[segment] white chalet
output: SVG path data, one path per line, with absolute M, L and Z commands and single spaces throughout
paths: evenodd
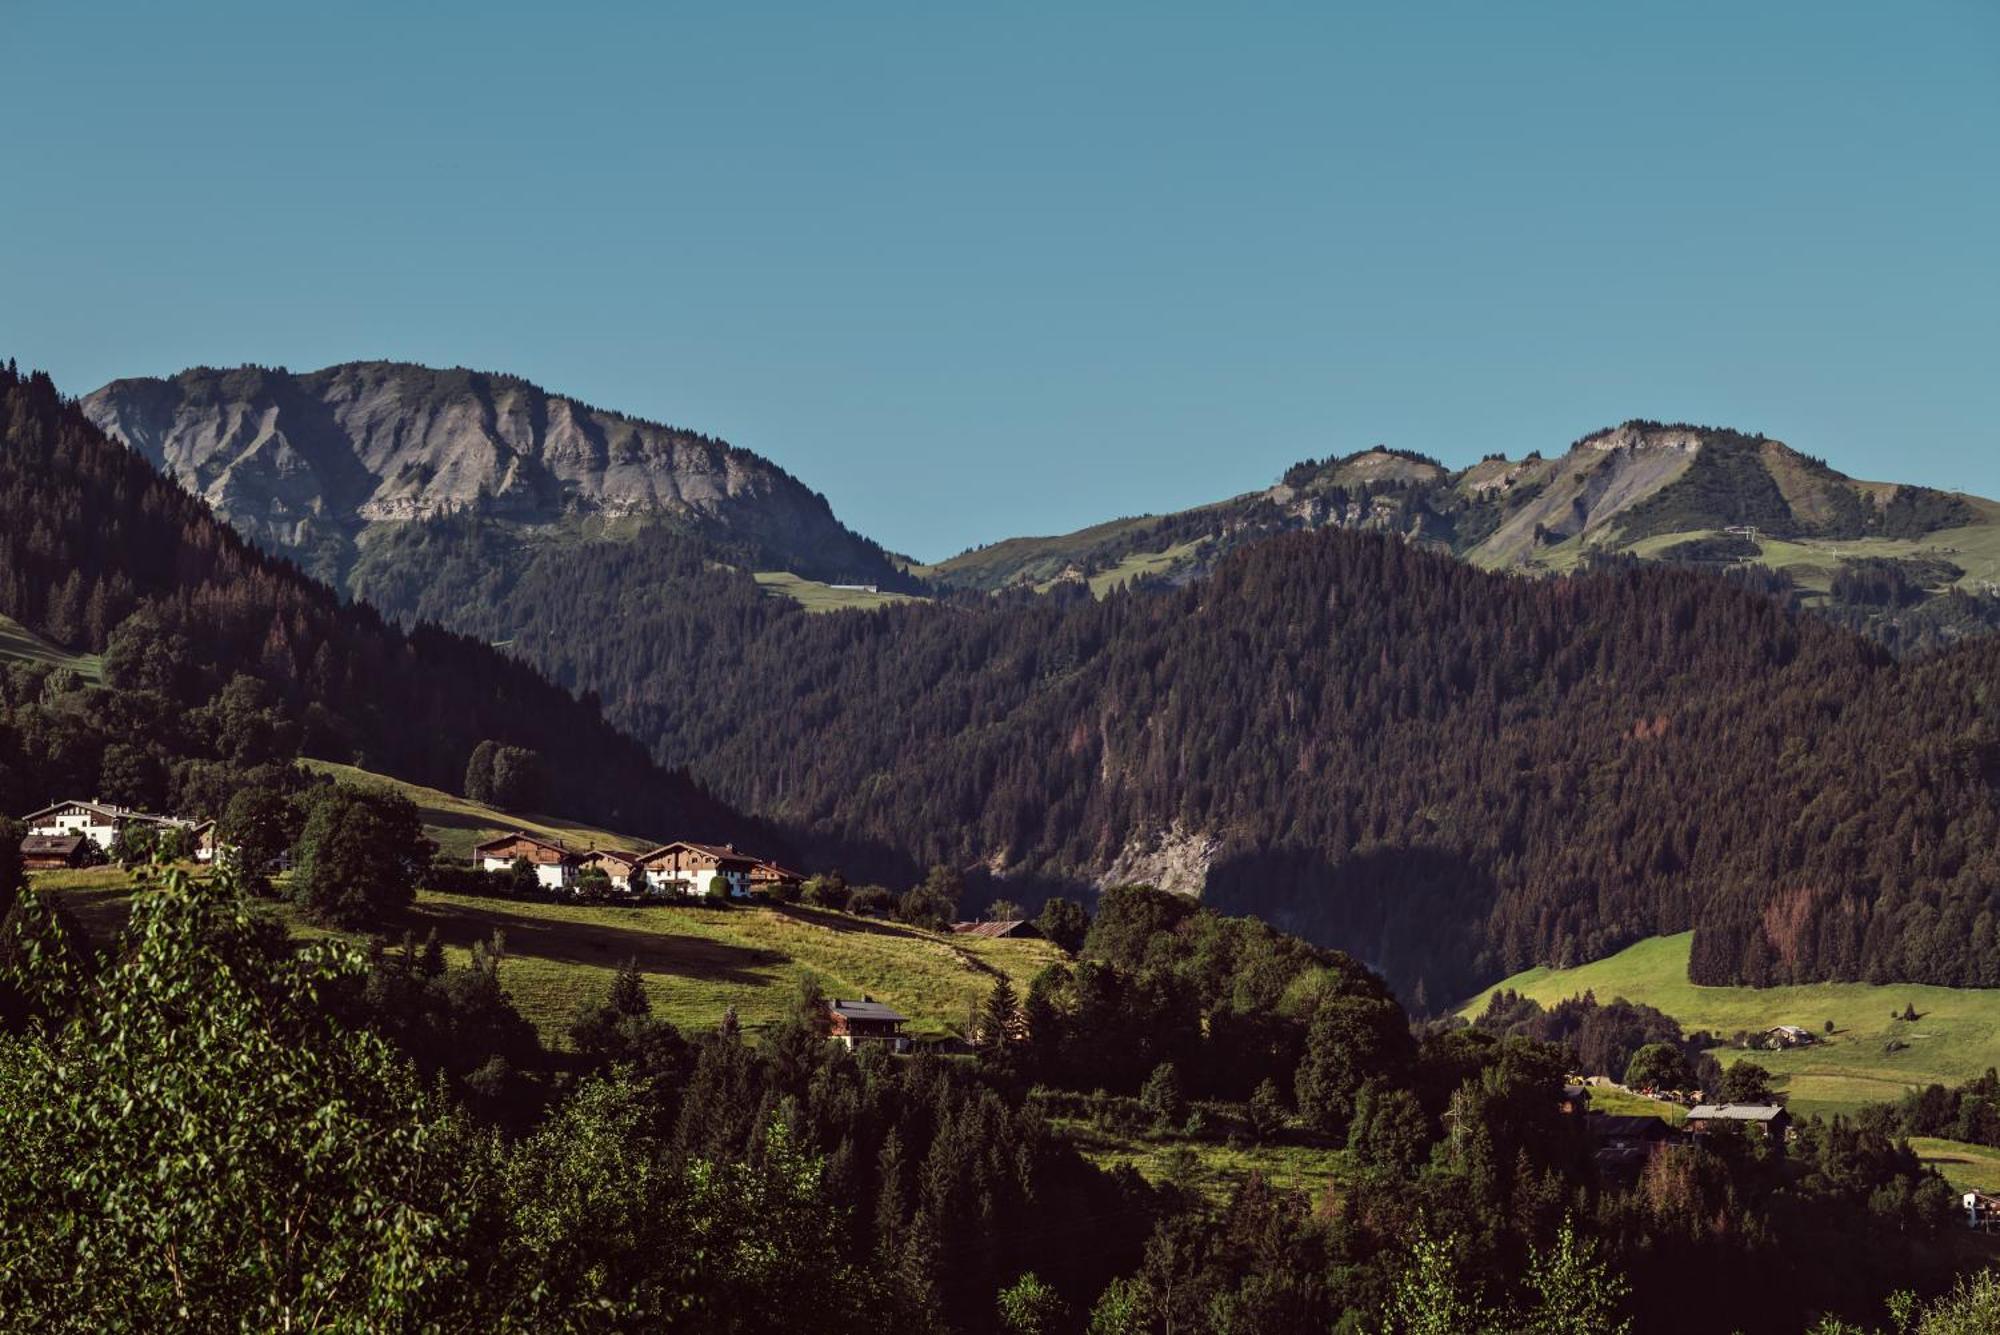
M 133 825 L 143 825 L 161 828 L 189 828 L 191 823 L 177 818 L 157 816 L 99 801 L 66 800 L 29 814 L 23 819 L 31 836 L 81 836 L 92 840 L 103 850 L 109 850 L 119 831 Z
M 546 889 L 564 889 L 572 887 L 583 859 L 560 842 L 517 831 L 511 834 L 479 844 L 474 849 L 475 863 L 485 871 L 505 871 L 519 859 L 533 866 L 539 884 Z

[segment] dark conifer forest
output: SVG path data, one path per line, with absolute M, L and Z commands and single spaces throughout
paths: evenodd
M 1210 579 L 1179 588 L 1139 586 L 1096 601 L 1081 592 L 958 597 L 872 612 L 807 615 L 668 533 L 496 560 L 489 531 L 448 519 L 406 529 L 396 564 L 440 574 L 408 610 L 498 640 L 563 683 L 601 696 L 607 716 L 735 804 L 784 824 L 821 856 L 885 879 L 937 861 L 994 872 L 989 891 L 1014 899 L 1096 883 L 1128 848 L 1177 829 L 1217 839 L 1205 897 L 1369 959 L 1408 996 L 1439 1003 L 1531 963 L 1576 964 L 1653 933 L 1694 929 L 1697 980 L 1765 984 L 1826 978 L 2000 985 L 1994 906 L 2000 871 L 2000 643 L 1987 638 L 1897 661 L 1873 640 L 1786 609 L 1769 591 L 1698 569 L 1622 564 L 1566 578 L 1491 575 L 1390 537 L 1334 531 L 1281 535 L 1231 554 Z

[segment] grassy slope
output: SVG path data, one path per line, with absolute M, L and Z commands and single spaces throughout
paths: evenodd
M 909 1015 L 913 1033 L 937 1035 L 963 1028 L 970 1009 L 985 999 L 999 973 L 1007 973 L 1023 993 L 1034 974 L 1060 954 L 1046 941 L 966 941 L 889 923 L 799 907 L 624 907 L 526 903 L 424 893 L 412 912 L 412 927 L 421 934 L 435 927 L 455 964 L 465 961 L 473 943 L 499 931 L 505 941 L 504 986 L 524 1014 L 553 1045 L 579 1001 L 602 995 L 624 959 L 637 959 L 657 1011 L 684 1029 L 712 1028 L 732 1004 L 746 1027 L 767 1024 L 782 1015 L 798 978 L 813 972 L 832 995 L 876 997 Z
M 1862 1104 L 1895 1099 L 1908 1087 L 1931 1082 L 1958 1083 L 2000 1064 L 2000 989 L 1953 989 L 1933 986 L 1830 983 L 1763 989 L 1695 986 L 1685 976 L 1691 933 L 1645 940 L 1609 958 L 1568 970 L 1531 969 L 1498 984 L 1548 1004 L 1592 989 L 1601 1001 L 1621 997 L 1660 1008 L 1691 1030 L 1706 1029 L 1724 1036 L 1791 1022 L 1820 1034 L 1827 1019 L 1835 1021 L 1836 1033 L 1809 1047 L 1786 1052 L 1717 1051 L 1724 1064 L 1746 1057 L 1774 1071 L 1796 1110 L 1807 1113 L 1851 1111 Z M 1921 1017 L 1914 1024 L 1890 1018 L 1908 1003 Z M 1470 1017 L 1484 1007 L 1491 988 L 1460 1011 Z M 1908 1045 L 1894 1053 L 1884 1050 L 1892 1039 Z
M 579 850 L 594 847 L 640 852 L 658 846 L 659 840 L 622 835 L 561 818 L 502 812 L 444 791 L 398 780 L 343 764 L 318 760 L 301 762 L 313 770 L 348 783 L 388 787 L 406 795 L 417 805 L 429 836 L 438 842 L 443 854 L 466 860 L 476 844 L 517 829 L 559 840 Z
M 768 596 L 790 597 L 811 612 L 820 612 L 853 609 L 866 610 L 913 600 L 911 595 L 893 592 L 870 592 L 864 589 L 842 589 L 782 571 L 763 571 L 754 573 L 754 578 Z
M 0 615 L 0 661 L 25 661 L 69 667 L 94 682 L 102 679 L 102 656 L 72 654 L 46 641 L 11 619 Z
M 732 1004 L 746 1028 L 766 1025 L 782 1015 L 801 976 L 816 974 L 830 994 L 874 997 L 906 1013 L 917 1036 L 962 1031 L 971 1008 L 984 1001 L 1001 972 L 1011 977 L 1022 994 L 1035 973 L 1062 956 L 1051 943 L 1032 940 L 968 940 L 874 920 L 800 907 L 612 906 L 531 903 L 421 892 L 402 925 L 421 937 L 436 929 L 452 965 L 463 966 L 473 944 L 501 934 L 505 953 L 501 976 L 506 992 L 552 1048 L 563 1046 L 566 1024 L 580 1002 L 602 996 L 622 962 L 634 958 L 643 973 L 656 1011 L 687 1031 L 712 1028 Z M 114 867 L 37 875 L 36 886 L 57 893 L 95 939 L 107 942 L 123 924 L 128 878 Z M 287 903 L 271 907 L 300 936 L 325 934 L 300 922 Z
M 1909 1144 L 1926 1163 L 1934 1167 L 1956 1188 L 1974 1189 L 1990 1193 L 2000 1192 L 2000 1149 L 1949 1140 L 1925 1137 L 1912 1137 Z
M 1183 1148 L 1194 1156 L 1193 1185 L 1218 1206 L 1223 1205 L 1254 1170 L 1281 1190 L 1304 1190 L 1316 1199 L 1327 1189 L 1337 1189 L 1347 1170 L 1347 1156 L 1344 1150 L 1296 1145 L 1231 1145 L 1176 1136 L 1121 1136 L 1078 1119 L 1056 1118 L 1050 1123 L 1071 1140 L 1085 1157 L 1106 1170 L 1129 1165 L 1154 1184 L 1168 1179 L 1173 1171 L 1172 1155 Z

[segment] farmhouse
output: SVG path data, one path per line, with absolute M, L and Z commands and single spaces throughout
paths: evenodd
M 749 874 L 749 885 L 754 889 L 764 889 L 778 887 L 795 887 L 801 885 L 805 878 L 803 874 L 769 861 L 757 861 Z
M 1808 1045 L 1815 1041 L 1814 1035 L 1808 1030 L 1798 1025 L 1782 1024 L 1765 1031 L 1766 1042 L 1773 1048 L 1787 1048 Z
M 902 1032 L 907 1017 L 868 996 L 860 1000 L 829 1000 L 827 1004 L 830 1020 L 829 1037 L 851 1049 L 861 1045 L 877 1043 L 890 1045 L 895 1052 L 908 1052 L 911 1041 Z
M 1599 1174 L 1607 1180 L 1629 1184 L 1636 1181 L 1653 1154 L 1662 1146 L 1680 1139 L 1682 1133 L 1662 1119 L 1654 1116 L 1589 1113 L 1582 1120 L 1593 1147 L 1592 1154 Z
M 558 841 L 518 831 L 477 845 L 474 850 L 475 863 L 486 871 L 505 871 L 519 859 L 533 866 L 538 884 L 547 889 L 562 889 L 572 887 L 582 859 Z
M 21 865 L 24 871 L 54 870 L 84 866 L 87 846 L 83 835 L 44 835 L 32 834 L 25 837 L 20 846 Z
M 196 861 L 206 864 L 216 861 L 218 849 L 215 820 L 206 820 L 192 827 L 194 854 Z
M 1773 1141 L 1782 1143 L 1791 1122 L 1790 1114 L 1779 1104 L 1701 1104 L 1690 1110 L 1686 1124 L 1689 1130 L 1697 1135 L 1710 1133 L 1718 1127 L 1732 1125 L 1759 1128 Z
M 719 883 L 731 898 L 747 898 L 753 873 L 760 860 L 737 851 L 733 844 L 709 845 L 675 840 L 639 857 L 638 866 L 654 890 L 704 897 Z
M 1981 1232 L 1990 1232 L 2000 1229 L 2000 1198 L 1975 1190 L 1969 1190 L 1963 1193 L 1962 1200 L 1968 1227 Z
M 32 813 L 23 818 L 29 834 L 56 837 L 75 835 L 92 840 L 103 850 L 108 850 L 120 831 L 133 826 L 151 826 L 159 828 L 188 828 L 191 822 L 174 818 L 154 815 L 95 800 L 87 801 L 72 799 L 59 802 Z
M 953 933 L 989 939 L 1003 939 L 1007 938 L 1028 939 L 1040 938 L 1042 934 L 1033 922 L 1023 919 L 953 923 L 952 928 Z
M 613 890 L 620 893 L 632 893 L 641 887 L 634 886 L 634 874 L 638 867 L 639 857 L 616 850 L 597 849 L 584 854 L 577 867 L 579 877 L 593 870 L 603 872 Z M 639 879 L 642 883 L 644 879 L 642 874 Z

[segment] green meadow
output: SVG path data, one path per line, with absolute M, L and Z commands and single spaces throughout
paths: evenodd
M 1896 1100 L 1906 1089 L 1932 1082 L 1959 1083 L 2000 1064 L 2000 989 L 1955 989 L 1924 985 L 1829 983 L 1768 988 L 1696 986 L 1687 980 L 1687 962 L 1692 933 L 1643 940 L 1608 958 L 1571 969 L 1531 969 L 1495 985 L 1460 1008 L 1468 1018 L 1483 1010 L 1492 991 L 1508 987 L 1545 1005 L 1591 990 L 1601 1002 L 1621 997 L 1656 1007 L 1675 1017 L 1687 1031 L 1707 1030 L 1726 1040 L 1739 1031 L 1761 1031 L 1780 1024 L 1801 1025 L 1819 1037 L 1813 1045 L 1788 1051 L 1748 1052 L 1725 1046 L 1715 1052 L 1725 1064 L 1747 1057 L 1772 1070 L 1794 1109 L 1804 1113 L 1850 1112 L 1866 1103 Z M 1898 1019 L 1906 1007 L 1916 1008 L 1916 1021 Z

